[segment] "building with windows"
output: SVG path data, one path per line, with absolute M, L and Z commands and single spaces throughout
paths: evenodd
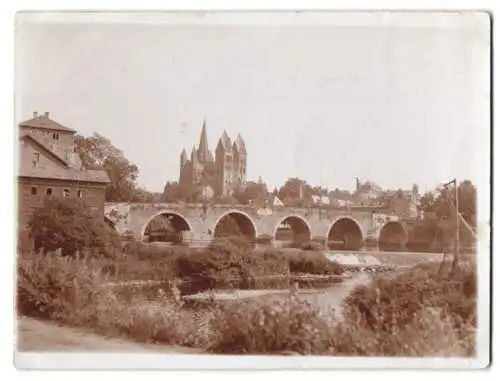
M 182 150 L 180 157 L 180 173 L 179 184 L 185 187 L 192 187 L 197 188 L 210 186 L 213 190 L 215 196 L 229 197 L 233 195 L 234 191 L 246 183 L 247 163 L 247 153 L 245 143 L 239 134 L 233 142 L 225 130 L 218 142 L 215 151 L 215 156 L 210 150 L 208 144 L 206 122 L 203 122 L 198 148 L 193 146 L 189 159 L 185 149 Z
M 104 216 L 105 190 L 110 180 L 105 170 L 87 170 L 82 167 L 81 159 L 74 149 L 74 138 L 76 131 L 51 120 L 48 112 L 39 115 L 35 111 L 33 118 L 19 124 L 18 177 L 18 215 L 19 227 L 25 227 L 34 209 L 41 206 L 45 197 L 77 197 L 83 199 L 100 217 Z

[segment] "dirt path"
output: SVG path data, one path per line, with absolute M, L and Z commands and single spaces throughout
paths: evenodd
M 190 354 L 203 353 L 198 349 L 174 346 L 151 344 L 140 344 L 125 340 L 114 338 L 108 338 L 101 336 L 82 330 L 67 327 L 59 326 L 54 323 L 36 320 L 29 318 L 23 317 L 18 320 L 18 333 L 17 338 L 18 350 L 22 352 L 53 352 L 64 351 L 87 352 L 91 351 L 102 352 L 160 352 L 172 354 Z

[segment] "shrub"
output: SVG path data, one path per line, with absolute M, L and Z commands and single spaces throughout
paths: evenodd
M 273 240 L 273 238 L 271 235 L 267 234 L 262 234 L 257 237 L 256 242 L 262 244 L 271 244 Z
M 88 258 L 78 259 L 64 257 L 51 253 L 41 256 L 31 253 L 19 255 L 18 267 L 17 309 L 20 314 L 36 317 L 57 320 L 68 321 L 77 317 L 80 313 L 84 313 L 93 296 L 97 291 L 103 278 L 97 260 Z
M 18 252 L 29 252 L 33 250 L 34 248 L 34 243 L 30 236 L 30 234 L 29 230 L 23 228 L 19 228 L 18 233 L 18 239 L 17 248 Z
M 63 255 L 73 255 L 86 249 L 107 256 L 114 256 L 119 245 L 119 237 L 104 221 L 99 219 L 85 204 L 82 200 L 75 198 L 47 198 L 41 207 L 35 210 L 28 223 L 30 234 L 34 241 L 36 250 L 42 249 L 49 251 L 61 249 Z
M 323 251 L 324 249 L 324 245 L 319 242 L 315 241 L 310 241 L 305 243 L 301 245 L 302 250 L 307 251 Z
M 211 243 L 207 249 L 203 250 L 192 250 L 189 254 L 177 257 L 177 275 L 182 278 L 185 277 L 190 277 L 205 281 L 208 288 L 213 288 L 217 283 L 227 284 L 245 275 L 243 270 L 245 258 L 243 249 L 228 240 L 218 240 Z
M 267 303 L 249 302 L 231 304 L 220 308 L 215 313 L 211 322 L 213 334 L 209 351 L 217 353 L 232 354 L 254 354 L 277 353 L 287 351 L 292 351 L 302 354 L 325 353 L 327 349 L 328 341 L 324 339 L 328 337 L 329 325 L 320 317 L 319 312 L 308 304 L 293 297 L 289 301 L 277 301 L 271 304 Z
M 22 254 L 18 260 L 18 276 L 17 307 L 18 313 L 22 315 L 53 320 L 73 326 L 87 327 L 99 332 L 109 335 L 125 336 L 137 341 L 157 342 L 195 346 L 207 346 L 208 334 L 206 327 L 207 317 L 203 316 L 196 318 L 188 311 L 183 311 L 164 293 L 159 293 L 156 299 L 156 308 L 152 308 L 139 289 L 132 295 L 123 295 L 104 285 L 107 279 L 102 273 L 103 259 L 63 257 L 52 253 L 42 256 L 31 254 Z
M 355 322 L 360 326 L 375 332 L 382 332 L 389 333 L 396 329 L 400 329 L 413 321 L 415 315 L 422 312 L 424 308 L 438 309 L 455 319 L 455 328 L 464 323 L 476 326 L 476 309 L 475 270 L 470 268 L 460 268 L 450 277 L 443 277 L 437 272 L 438 264 L 426 264 L 395 275 L 391 277 L 385 276 L 375 277 L 370 285 L 357 287 L 345 300 L 345 313 L 347 318 Z
M 322 275 L 333 274 L 339 274 L 343 273 L 343 267 L 339 263 L 328 260 L 322 252 L 310 251 L 300 251 L 302 252 L 288 254 L 289 258 L 289 267 L 291 272 L 298 273 L 305 273 Z

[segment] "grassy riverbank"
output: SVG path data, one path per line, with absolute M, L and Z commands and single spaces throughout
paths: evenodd
M 210 308 L 202 312 L 181 308 L 167 292 L 157 296 L 153 309 L 138 288 L 125 295 L 105 285 L 112 280 L 154 275 L 168 280 L 176 278 L 175 255 L 156 260 L 142 258 L 143 267 L 124 265 L 140 259 L 137 253 L 112 261 L 89 257 L 76 259 L 49 254 L 43 255 L 28 253 L 20 256 L 18 263 L 18 313 L 22 315 L 56 321 L 69 326 L 86 328 L 96 332 L 141 342 L 172 344 L 188 346 L 215 353 L 277 353 L 291 351 L 303 354 L 420 356 L 473 356 L 475 352 L 476 307 L 475 270 L 473 266 L 459 266 L 453 274 L 438 274 L 438 264 L 424 265 L 393 274 L 377 274 L 368 285 L 354 288 L 345 300 L 341 320 L 338 316 L 313 308 L 308 302 L 296 297 L 270 302 L 247 301 Z M 255 259 L 243 260 L 238 252 L 227 248 L 207 253 L 205 260 L 198 254 L 184 262 L 190 264 L 192 270 L 212 277 L 217 271 L 227 274 L 254 274 L 248 269 L 259 268 L 262 273 L 263 263 L 256 265 Z M 276 254 L 269 252 L 268 267 L 279 262 L 270 259 Z

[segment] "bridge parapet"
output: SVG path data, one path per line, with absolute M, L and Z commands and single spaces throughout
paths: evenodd
M 326 240 L 333 225 L 343 219 L 354 221 L 361 233 L 362 239 L 377 239 L 383 226 L 389 221 L 398 218 L 380 213 L 376 213 L 369 208 L 315 208 L 293 207 L 271 207 L 265 208 L 247 205 L 199 204 L 173 203 L 105 203 L 105 216 L 112 222 L 119 233 L 132 233 L 138 236 L 143 236 L 147 225 L 155 216 L 162 214 L 176 215 L 184 220 L 189 227 L 191 236 L 202 236 L 209 240 L 213 235 L 217 224 L 227 214 L 235 214 L 247 220 L 252 226 L 256 237 L 265 235 L 274 237 L 278 227 L 283 220 L 292 217 L 296 220 L 301 220 L 309 231 L 311 239 L 322 239 Z

